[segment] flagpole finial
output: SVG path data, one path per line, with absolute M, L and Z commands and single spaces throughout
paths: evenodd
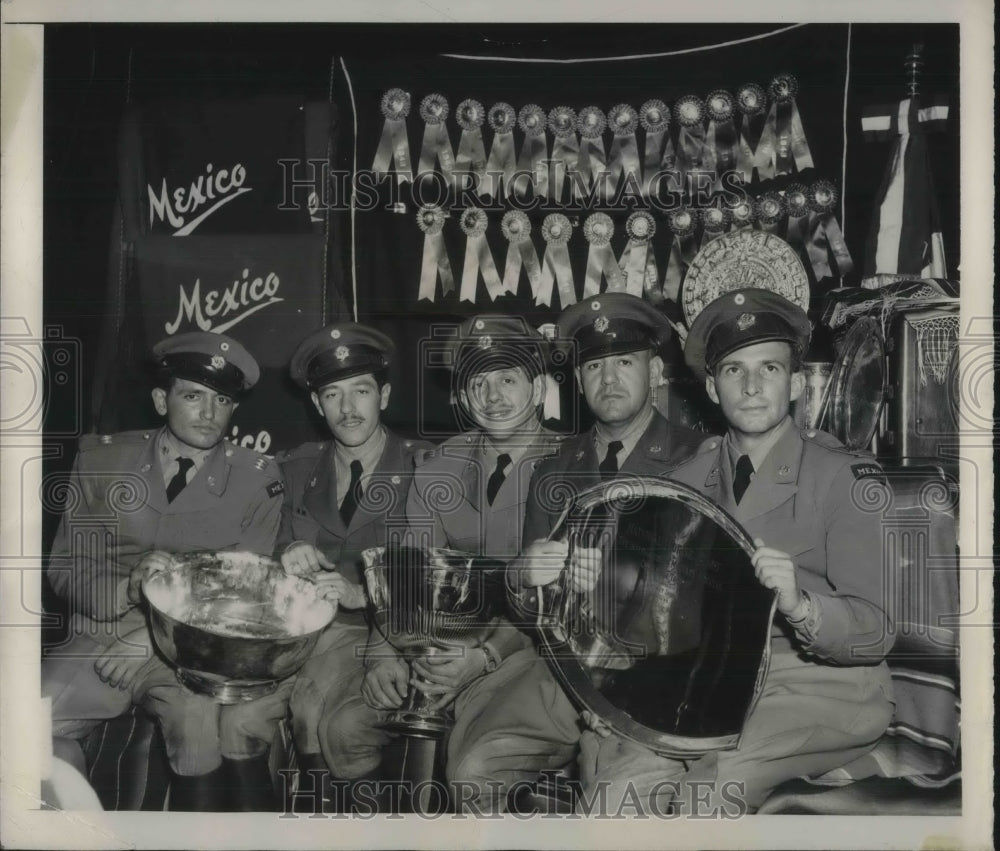
M 904 68 L 908 73 L 909 77 L 907 83 L 907 88 L 908 94 L 912 97 L 919 94 L 919 76 L 924 64 L 922 56 L 924 45 L 921 43 L 914 43 L 910 52 L 906 57 L 904 61 Z

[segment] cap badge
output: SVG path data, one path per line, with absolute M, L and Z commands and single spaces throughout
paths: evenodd
M 211 364 L 214 369 L 218 369 L 220 370 L 225 367 L 226 363 L 225 359 L 220 355 L 214 355 L 211 359 Z
M 334 353 L 337 360 L 342 362 L 346 360 L 349 356 L 350 352 L 348 346 L 341 345 L 336 348 Z
M 478 345 L 480 349 L 486 350 L 490 349 L 493 343 L 492 339 L 489 335 L 485 335 L 480 338 Z
M 341 331 L 338 329 L 333 329 L 330 333 L 331 338 L 337 340 L 335 339 L 340 339 L 341 335 Z
M 602 315 L 597 318 L 594 323 L 594 327 L 598 332 L 602 333 L 606 332 L 609 326 L 609 321 L 607 317 Z
M 743 313 L 738 318 L 736 323 L 739 330 L 744 331 L 754 325 L 756 321 L 755 315 L 751 313 Z
M 230 347 L 228 342 L 221 342 L 220 345 L 220 350 L 224 352 L 228 351 Z

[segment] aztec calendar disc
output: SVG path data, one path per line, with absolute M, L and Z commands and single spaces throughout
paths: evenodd
M 719 237 L 701 249 L 692 261 L 683 283 L 682 305 L 688 328 L 697 315 L 710 303 L 731 290 L 750 287 L 770 290 L 783 296 L 807 311 L 809 306 L 809 286 L 807 274 L 795 250 L 781 238 L 766 232 L 743 229 Z

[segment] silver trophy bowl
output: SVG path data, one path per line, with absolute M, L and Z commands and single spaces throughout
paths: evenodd
M 457 551 L 438 548 L 396 547 L 373 547 L 362 553 L 365 569 L 365 580 L 375 626 L 384 638 L 409 662 L 429 653 L 461 655 L 482 642 L 495 628 L 497 615 L 502 612 L 505 600 L 503 563 Z M 435 697 L 427 695 L 415 680 L 402 706 L 389 714 L 381 726 L 392 732 L 418 738 L 439 738 L 451 727 L 451 722 L 448 712 L 434 708 Z
M 280 681 L 297 672 L 311 654 L 321 632 L 334 619 L 334 605 L 318 596 L 315 584 L 298 577 L 286 575 L 278 563 L 253 553 L 227 552 L 177 556 L 169 569 L 153 575 L 142 586 L 149 605 L 150 630 L 158 650 L 177 670 L 178 679 L 191 690 L 211 696 L 221 704 L 230 704 L 252 700 L 274 691 Z

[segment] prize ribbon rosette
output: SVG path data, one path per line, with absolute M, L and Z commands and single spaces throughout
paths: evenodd
M 703 167 L 716 173 L 715 190 L 721 189 L 723 173 L 739 170 L 740 146 L 738 136 L 733 119 L 734 113 L 734 98 L 729 92 L 720 89 L 712 92 L 706 98 L 705 109 L 709 119 L 704 148 Z
M 606 117 L 600 109 L 594 106 L 588 106 L 580 110 L 577 119 L 577 127 L 580 137 L 579 145 L 578 168 L 582 183 L 581 189 L 589 190 L 592 185 L 598 184 L 597 198 L 603 199 L 607 192 L 606 177 L 606 156 L 602 137 L 606 126 Z
M 633 176 L 636 189 L 639 189 L 641 180 L 639 154 L 635 132 L 638 125 L 638 114 L 634 108 L 627 104 L 618 104 L 609 111 L 607 118 L 608 124 L 614 135 L 609 155 L 609 184 L 616 184 L 620 175 L 628 184 L 628 175 Z
M 536 300 L 536 305 L 551 306 L 553 284 L 557 283 L 562 309 L 576 303 L 575 289 L 567 244 L 571 235 L 572 225 L 564 214 L 554 213 L 546 216 L 542 226 L 542 235 L 546 244 L 541 285 Z
M 460 293 L 460 300 L 475 303 L 478 278 L 481 271 L 490 299 L 494 300 L 505 292 L 485 236 L 488 224 L 487 216 L 484 210 L 476 207 L 468 207 L 460 215 L 460 226 L 467 239 Z
M 445 216 L 444 210 L 437 206 L 422 206 L 416 216 L 417 225 L 425 234 L 418 300 L 425 299 L 433 302 L 435 298 L 436 283 L 440 274 L 443 295 L 447 295 L 454 290 L 454 278 L 442 235 Z
M 737 169 L 744 173 L 744 183 L 752 180 L 754 167 L 758 165 L 756 151 L 758 147 L 759 134 L 755 132 L 754 124 L 759 124 L 758 117 L 763 115 L 766 109 L 766 95 L 761 87 L 753 83 L 744 85 L 737 91 L 736 100 L 739 109 L 743 116 L 739 135 Z M 760 177 L 763 178 L 763 170 Z
M 538 104 L 528 104 L 521 109 L 518 116 L 518 125 L 525 136 L 518 162 L 519 175 L 515 178 L 514 189 L 521 195 L 525 195 L 532 186 L 535 197 L 543 197 L 547 192 L 548 175 L 546 162 L 548 158 L 545 134 L 546 124 L 546 115 Z
M 779 232 L 786 213 L 786 205 L 784 197 L 777 192 L 771 191 L 763 194 L 756 199 L 756 219 L 760 230 L 781 236 Z
M 729 231 L 732 218 L 729 208 L 718 206 L 714 206 L 703 209 L 700 214 L 703 231 L 701 245 L 703 247 Z
M 523 264 L 531 287 L 532 295 L 537 298 L 541 285 L 542 273 L 540 263 L 533 243 L 530 238 L 531 224 L 526 214 L 522 211 L 509 211 L 504 216 L 501 223 L 502 233 L 509 243 L 502 286 L 507 293 L 516 294 Z
M 732 230 L 738 230 L 752 226 L 756 219 L 756 207 L 749 197 L 724 196 L 723 203 L 729 213 Z
M 412 181 L 412 171 L 406 125 L 406 120 L 411 108 L 410 94 L 397 87 L 385 92 L 382 98 L 380 108 L 385 119 L 381 136 L 372 165 L 372 171 L 380 177 L 387 175 L 394 160 L 398 183 Z
M 809 210 L 808 189 L 802 184 L 794 183 L 787 186 L 784 193 L 785 202 L 788 215 L 788 225 L 785 240 L 792 245 L 801 256 L 806 248 Z
M 645 132 L 644 165 L 642 191 L 643 197 L 648 197 L 654 175 L 660 172 L 672 171 L 676 165 L 676 157 L 673 145 L 668 132 L 670 117 L 670 113 L 663 101 L 658 99 L 651 99 L 642 104 L 639 113 L 639 122 Z
M 696 211 L 686 207 L 680 207 L 668 213 L 668 225 L 673 235 L 669 258 L 662 291 L 665 298 L 678 303 L 681 284 L 687 269 L 697 252 L 695 241 L 695 230 L 698 218 Z
M 629 216 L 626 222 L 626 232 L 629 240 L 619 260 L 619 265 L 625 273 L 626 292 L 639 297 L 645 292 L 650 293 L 655 289 L 658 278 L 655 261 L 655 254 L 649 247 L 656 228 L 655 222 L 651 214 L 645 211 L 638 211 Z
M 474 189 L 483 186 L 486 172 L 486 156 L 481 127 L 485 119 L 485 113 L 482 103 L 473 99 L 466 99 L 459 104 L 456 113 L 456 120 L 462 130 L 461 136 L 455 159 L 455 173 L 468 173 L 475 176 Z
M 576 112 L 567 106 L 557 106 L 548 113 L 548 127 L 553 136 L 552 158 L 552 179 L 549 185 L 549 197 L 554 200 L 559 200 L 562 196 L 564 181 L 569 177 L 571 197 L 575 196 L 575 182 L 572 177 L 577 169 L 579 146 L 576 135 Z
M 449 105 L 443 96 L 435 93 L 427 96 L 422 100 L 419 110 L 421 116 L 425 123 L 425 127 L 417 174 L 418 178 L 425 173 L 433 173 L 436 161 L 440 163 L 442 175 L 450 182 L 453 178 L 455 162 L 445 123 L 449 112 Z
M 853 262 L 841 230 L 833 213 L 837 200 L 837 190 L 829 181 L 817 181 L 808 190 L 809 221 L 808 228 L 807 250 L 817 279 L 832 275 L 828 260 L 829 253 L 832 252 L 839 276 L 844 277 L 853 270 Z
M 797 79 L 792 74 L 779 74 L 770 82 L 769 91 L 772 103 L 756 150 L 756 164 L 762 180 L 810 168 L 814 165 L 795 99 L 798 89 Z
M 705 144 L 705 132 L 703 121 L 705 110 L 704 103 L 697 96 L 689 95 L 681 98 L 674 104 L 674 116 L 679 126 L 676 165 L 681 175 L 682 187 L 687 185 L 686 175 L 691 171 L 702 170 Z M 691 191 L 690 186 L 687 191 Z
M 603 213 L 594 213 L 588 217 L 584 224 L 583 230 L 584 236 L 589 245 L 586 274 L 584 286 L 584 299 L 600 293 L 602 277 L 607 279 L 609 291 L 625 291 L 625 276 L 615 258 L 610 244 L 614 231 L 614 224 L 611 218 Z
M 481 192 L 484 197 L 501 196 L 500 184 L 502 179 L 503 193 L 508 194 L 512 191 L 512 184 L 516 168 L 516 161 L 513 137 L 513 130 L 516 123 L 516 115 L 512 106 L 503 102 L 498 102 L 489 109 L 488 121 L 494 133 L 493 141 L 489 157 L 486 165 L 487 179 Z

